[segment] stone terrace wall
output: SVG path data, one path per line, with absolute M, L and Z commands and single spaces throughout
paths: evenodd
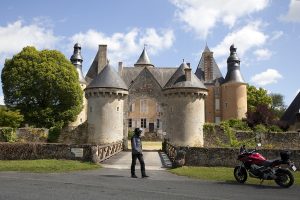
M 0 160 L 21 160 L 44 159 L 65 159 L 76 160 L 74 159 L 83 160 L 91 160 L 91 145 L 74 145 L 58 144 L 36 143 L 0 143 Z M 71 152 L 72 148 L 83 148 L 83 157 L 75 157 L 74 153 Z
M 239 160 L 238 162 L 237 157 L 239 154 L 239 149 L 233 148 L 204 148 L 192 147 L 194 148 L 180 147 L 182 148 L 178 148 L 178 150 L 183 150 L 185 153 L 185 165 L 188 166 L 218 166 L 233 167 L 238 164 L 239 164 Z M 262 150 L 258 150 L 258 152 L 268 159 L 273 159 L 280 158 L 280 152 L 283 150 L 275 149 L 260 149 Z M 290 149 L 291 153 L 290 159 L 294 162 L 298 169 L 300 168 L 300 150 L 291 150 Z
M 78 160 L 96 162 L 94 163 L 100 162 L 121 151 L 122 151 L 122 141 L 116 143 L 105 145 L 87 145 L 89 144 L 81 145 L 55 144 L 43 143 L 0 143 L 0 160 L 23 160 L 46 159 L 57 159 Z
M 279 149 L 300 149 L 300 132 L 275 132 L 261 133 L 257 133 L 250 131 L 235 131 L 235 136 L 238 142 L 239 141 L 253 141 L 253 143 L 261 143 L 264 148 Z M 229 137 L 220 127 L 216 126 L 214 131 L 208 132 L 204 132 L 204 147 L 219 147 L 230 146 L 230 141 Z

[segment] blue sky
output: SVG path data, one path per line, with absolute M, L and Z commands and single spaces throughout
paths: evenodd
M 144 44 L 147 44 L 148 53 L 153 64 L 158 67 L 178 67 L 184 59 L 191 64 L 194 72 L 197 66 L 206 43 L 213 52 L 216 60 L 224 76 L 226 75 L 226 60 L 229 54 L 229 47 L 233 42 L 237 48 L 238 54 L 241 60 L 241 71 L 246 81 L 252 85 L 265 88 L 270 92 L 284 94 L 286 105 L 290 104 L 300 89 L 300 0 L 161 0 L 109 0 L 91 0 L 87 1 L 65 0 L 57 1 L 41 0 L 2 0 L 0 11 L 0 69 L 2 69 L 6 58 L 10 58 L 25 46 L 32 45 L 39 49 L 56 49 L 62 51 L 69 60 L 72 53 L 74 44 L 78 42 L 82 45 L 83 67 L 84 74 L 87 72 L 100 44 L 108 44 L 108 57 L 113 65 L 120 61 L 126 66 L 133 66 L 142 51 Z M 0 89 L 0 104 L 3 104 L 3 93 Z

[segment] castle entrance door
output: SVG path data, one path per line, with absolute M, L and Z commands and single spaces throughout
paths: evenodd
M 154 132 L 154 123 L 149 123 L 149 132 Z

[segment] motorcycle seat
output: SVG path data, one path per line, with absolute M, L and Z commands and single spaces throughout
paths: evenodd
M 263 162 L 263 166 L 268 167 L 272 166 L 273 165 L 278 165 L 276 164 L 281 162 L 280 161 L 279 159 L 275 159 L 271 160 L 267 160 Z

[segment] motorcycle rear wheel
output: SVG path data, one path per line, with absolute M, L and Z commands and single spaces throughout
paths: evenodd
M 276 184 L 277 184 L 282 187 L 287 188 L 293 185 L 294 181 L 294 177 L 292 173 L 289 170 L 285 169 L 278 169 L 276 172 L 276 174 L 277 178 L 275 180 Z
M 245 183 L 247 179 L 248 175 L 246 170 L 245 168 L 240 166 L 236 166 L 234 169 L 234 176 L 237 182 L 241 183 Z

